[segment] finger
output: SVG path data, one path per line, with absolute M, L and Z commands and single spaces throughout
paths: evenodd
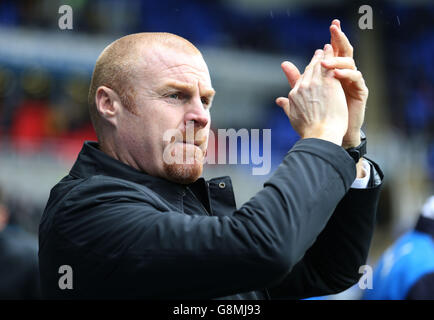
M 284 73 L 288 80 L 289 85 L 293 88 L 294 88 L 296 83 L 301 76 L 301 75 L 298 69 L 295 65 L 288 61 L 286 61 L 281 64 L 281 67 Z
M 307 66 L 306 65 L 305 72 L 308 68 L 312 68 L 316 63 L 320 56 L 322 59 L 323 54 L 323 50 L 321 49 L 317 49 L 314 53 L 310 62 Z
M 328 60 L 333 58 L 334 57 L 333 53 L 333 49 L 331 45 L 330 44 L 326 44 L 324 47 L 324 59 L 322 60 Z
M 329 29 L 330 31 L 331 38 L 330 42 L 333 48 L 334 54 L 334 56 L 339 56 L 339 51 L 340 47 L 338 41 L 339 35 L 336 30 L 337 29 L 339 30 L 335 24 L 332 24 Z
M 332 58 L 326 59 L 321 61 L 322 66 L 329 69 L 335 69 L 333 68 L 342 69 L 348 69 L 357 70 L 357 68 L 353 59 L 349 57 L 334 57 Z
M 332 22 L 332 25 L 336 25 L 339 29 L 340 31 L 341 29 L 341 25 L 340 20 L 336 19 L 335 18 Z
M 275 101 L 277 105 L 283 109 L 285 113 L 289 116 L 290 103 L 288 98 L 282 97 L 278 97 Z
M 307 66 L 303 75 L 302 82 L 304 82 L 308 86 L 312 78 L 315 66 L 323 59 L 324 55 L 324 51 L 320 49 L 318 49 L 317 51 L 316 49 L 314 56 L 313 56 L 311 61 L 308 66 Z
M 334 31 L 334 28 L 331 28 L 332 26 L 336 26 L 340 31 L 341 29 L 340 22 L 338 19 L 334 19 L 330 27 L 331 41 L 332 42 L 330 42 L 332 46 L 334 51 L 334 55 L 337 56 L 339 55 L 339 50 L 336 38 L 336 36 L 333 31 Z
M 326 75 L 327 69 L 323 68 L 322 69 L 321 61 L 326 58 L 325 57 L 326 55 L 331 57 L 333 54 L 333 52 L 331 46 L 326 44 L 324 47 L 320 61 L 316 64 L 313 72 L 312 79 L 317 79 L 321 81 L 322 77 Z
M 330 44 L 326 44 L 324 47 L 324 60 L 327 60 L 333 58 L 333 49 L 331 45 Z M 329 75 L 327 76 L 333 76 L 333 74 L 329 72 L 331 72 L 331 71 L 325 68 L 321 68 L 321 72 L 323 76 Z
M 284 97 L 279 97 L 277 98 L 276 98 L 275 102 L 279 107 L 283 107 L 285 105 L 289 103 L 289 99 Z
M 340 80 L 349 81 L 355 83 L 358 87 L 362 88 L 361 89 L 365 87 L 365 83 L 362 75 L 360 71 L 347 69 L 336 69 L 334 70 L 333 71 L 334 77 Z
M 335 56 L 342 56 L 353 57 L 353 48 L 350 43 L 344 32 L 342 32 L 340 28 L 334 24 L 330 26 L 331 40 L 331 42 Z

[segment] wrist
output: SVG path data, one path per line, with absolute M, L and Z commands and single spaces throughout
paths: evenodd
M 333 143 L 341 147 L 343 138 L 340 134 L 330 130 L 321 130 L 319 131 L 309 132 L 305 133 L 302 137 L 302 139 L 313 138 L 325 140 Z
M 360 129 L 356 129 L 356 130 L 347 131 L 347 132 L 343 138 L 342 145 L 343 148 L 346 149 L 353 148 L 359 146 L 361 142 L 361 138 Z
M 345 150 L 346 149 L 354 148 L 360 145 L 361 143 L 360 132 L 358 135 L 358 139 L 345 140 L 344 138 L 342 141 L 342 146 Z
M 360 158 L 366 154 L 367 150 L 366 145 L 367 147 L 367 143 L 366 136 L 362 130 L 360 130 L 359 133 L 359 139 L 354 139 L 349 142 L 344 140 L 342 146 L 354 160 L 357 164 L 359 162 Z

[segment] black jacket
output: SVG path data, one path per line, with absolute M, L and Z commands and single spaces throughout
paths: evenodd
M 360 278 L 359 267 L 365 263 L 373 230 L 380 186 L 361 190 L 349 189 L 356 176 L 354 161 L 342 148 L 332 143 L 317 139 L 303 139 L 294 146 L 261 191 L 237 210 L 229 176 L 206 181 L 201 178 L 189 186 L 177 184 L 140 172 L 104 154 L 95 142 L 86 142 L 69 174 L 53 188 L 40 224 L 39 237 L 40 246 L 39 253 L 41 284 L 44 296 L 48 298 L 88 298 L 205 299 L 222 297 L 232 299 L 298 298 L 339 292 L 353 285 Z M 59 285 L 59 267 L 67 264 L 73 269 L 73 288 L 60 290 Z M 372 177 L 382 175 L 381 170 L 374 164 Z

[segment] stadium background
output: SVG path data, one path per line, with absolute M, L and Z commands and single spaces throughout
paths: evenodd
M 433 104 L 434 4 L 429 1 L 382 1 L 368 2 L 329 0 L 325 1 L 241 0 L 201 1 L 197 0 L 181 1 L 170 0 L 150 1 L 87 0 L 61 1 L 52 0 L 22 1 L 2 0 L 0 4 L 0 185 L 5 190 L 7 204 L 11 212 L 11 225 L 19 226 L 36 237 L 39 220 L 52 186 L 68 172 L 84 140 L 96 139 L 87 112 L 88 85 L 95 61 L 102 49 L 112 41 L 126 34 L 147 31 L 163 31 L 175 33 L 188 39 L 202 51 L 209 67 L 216 95 L 211 113 L 213 131 L 222 128 L 272 129 L 272 170 L 276 167 L 284 155 L 298 138 L 282 110 L 274 104 L 274 98 L 288 94 L 289 87 L 280 67 L 281 61 L 290 60 L 303 70 L 316 48 L 320 48 L 331 39 L 328 28 L 333 18 L 339 19 L 355 50 L 355 60 L 370 90 L 365 128 L 368 138 L 368 155 L 382 166 L 386 176 L 378 214 L 378 221 L 368 263 L 374 265 L 379 256 L 393 240 L 413 226 L 419 209 L 427 197 L 434 192 L 434 108 Z M 238 206 L 251 197 L 269 176 L 251 176 L 251 165 L 206 165 L 205 178 L 229 174 L 233 179 Z M 358 8 L 364 4 L 372 5 L 374 21 L 373 30 L 360 30 Z M 60 30 L 58 9 L 64 3 L 73 8 L 73 30 Z M 351 297 L 344 294 L 339 298 Z

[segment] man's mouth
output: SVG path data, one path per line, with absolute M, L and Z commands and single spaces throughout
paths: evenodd
M 187 144 L 194 145 L 200 148 L 203 143 L 202 141 L 196 141 L 192 142 L 184 140 L 183 139 L 182 143 Z M 179 142 L 181 142 L 180 140 Z
M 194 146 L 194 148 L 198 148 L 203 154 L 204 152 L 204 151 L 201 146 L 201 142 L 197 141 L 199 142 L 193 142 L 195 143 L 184 141 L 176 141 L 178 142 L 174 142 L 180 144 L 187 146 Z

